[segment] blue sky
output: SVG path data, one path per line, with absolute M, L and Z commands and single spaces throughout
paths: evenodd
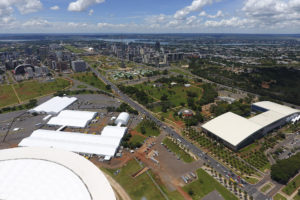
M 300 29 L 300 0 L 0 0 L 0 32 L 5 33 L 97 33 L 111 33 L 115 32 L 120 33 L 299 33 Z

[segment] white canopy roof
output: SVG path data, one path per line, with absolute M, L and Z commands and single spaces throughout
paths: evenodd
M 67 150 L 69 151 L 87 154 L 92 154 L 108 156 L 114 156 L 117 149 L 125 132 L 120 133 L 119 136 L 96 135 L 79 133 L 67 132 L 54 131 L 50 130 L 44 130 L 40 129 L 33 132 L 30 137 L 24 138 L 19 144 L 19 146 L 40 147 L 50 147 Z
M 32 112 L 43 113 L 52 114 L 56 114 L 58 113 L 76 101 L 78 99 L 75 97 L 61 97 L 55 96 L 57 97 L 54 97 L 42 104 L 36 107 L 29 111 Z
M 96 112 L 82 111 L 68 110 L 64 110 L 60 112 L 58 116 L 54 117 L 51 118 L 47 124 L 52 125 L 64 126 L 75 127 L 83 128 L 86 127 L 89 122 L 95 117 L 97 113 Z
M 24 148 L 15 148 L 3 150 L 0 150 L 0 199 L 11 200 L 65 200 L 69 199 L 76 200 L 115 200 L 116 198 L 110 185 L 103 173 L 94 165 L 89 161 L 83 157 L 74 153 L 55 149 L 45 148 L 37 148 L 28 147 Z
M 101 133 L 101 136 L 112 137 L 123 137 L 126 132 L 127 128 L 126 127 L 112 126 L 108 126 L 104 127 Z

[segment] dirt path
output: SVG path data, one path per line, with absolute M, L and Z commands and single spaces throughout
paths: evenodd
M 19 103 L 23 103 L 22 102 L 19 97 L 17 93 L 13 84 L 11 84 L 11 86 L 14 92 L 16 97 L 17 97 Z
M 112 187 L 118 194 L 121 198 L 123 200 L 131 200 L 131 199 L 127 193 L 122 186 L 118 183 L 110 176 L 105 173 L 104 174 L 110 183 Z

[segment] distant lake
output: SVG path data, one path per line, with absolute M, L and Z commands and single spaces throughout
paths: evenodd
M 131 43 L 138 43 L 151 44 L 155 44 L 156 42 L 157 41 L 153 41 L 146 39 L 118 39 L 114 38 L 112 39 L 100 38 L 97 40 L 100 40 L 110 42 L 117 42 L 128 43 L 126 44 Z M 169 43 L 167 42 L 160 42 L 161 45 L 166 45 Z
M 35 41 L 39 39 L 0 39 L 0 42 L 20 42 L 31 41 Z

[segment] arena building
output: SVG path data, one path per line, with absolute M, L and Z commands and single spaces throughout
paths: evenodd
M 202 128 L 204 132 L 220 141 L 222 141 L 225 145 L 234 150 L 237 150 L 251 143 L 256 139 L 258 139 L 262 137 L 271 131 L 284 125 L 289 122 L 293 119 L 300 115 L 300 111 L 289 107 L 268 101 L 261 101 L 263 102 L 258 102 L 251 105 L 252 110 L 261 113 L 253 117 L 248 119 L 235 114 L 230 112 L 228 112 L 217 117 L 202 125 Z
M 76 200 L 116 200 L 116 197 L 112 188 L 103 173 L 91 162 L 80 155 L 70 152 L 56 149 L 31 147 L 18 147 L 20 148 L 15 148 L 0 150 L 0 199 L 13 200 L 25 199 L 36 200 L 65 200 L 69 199 Z

